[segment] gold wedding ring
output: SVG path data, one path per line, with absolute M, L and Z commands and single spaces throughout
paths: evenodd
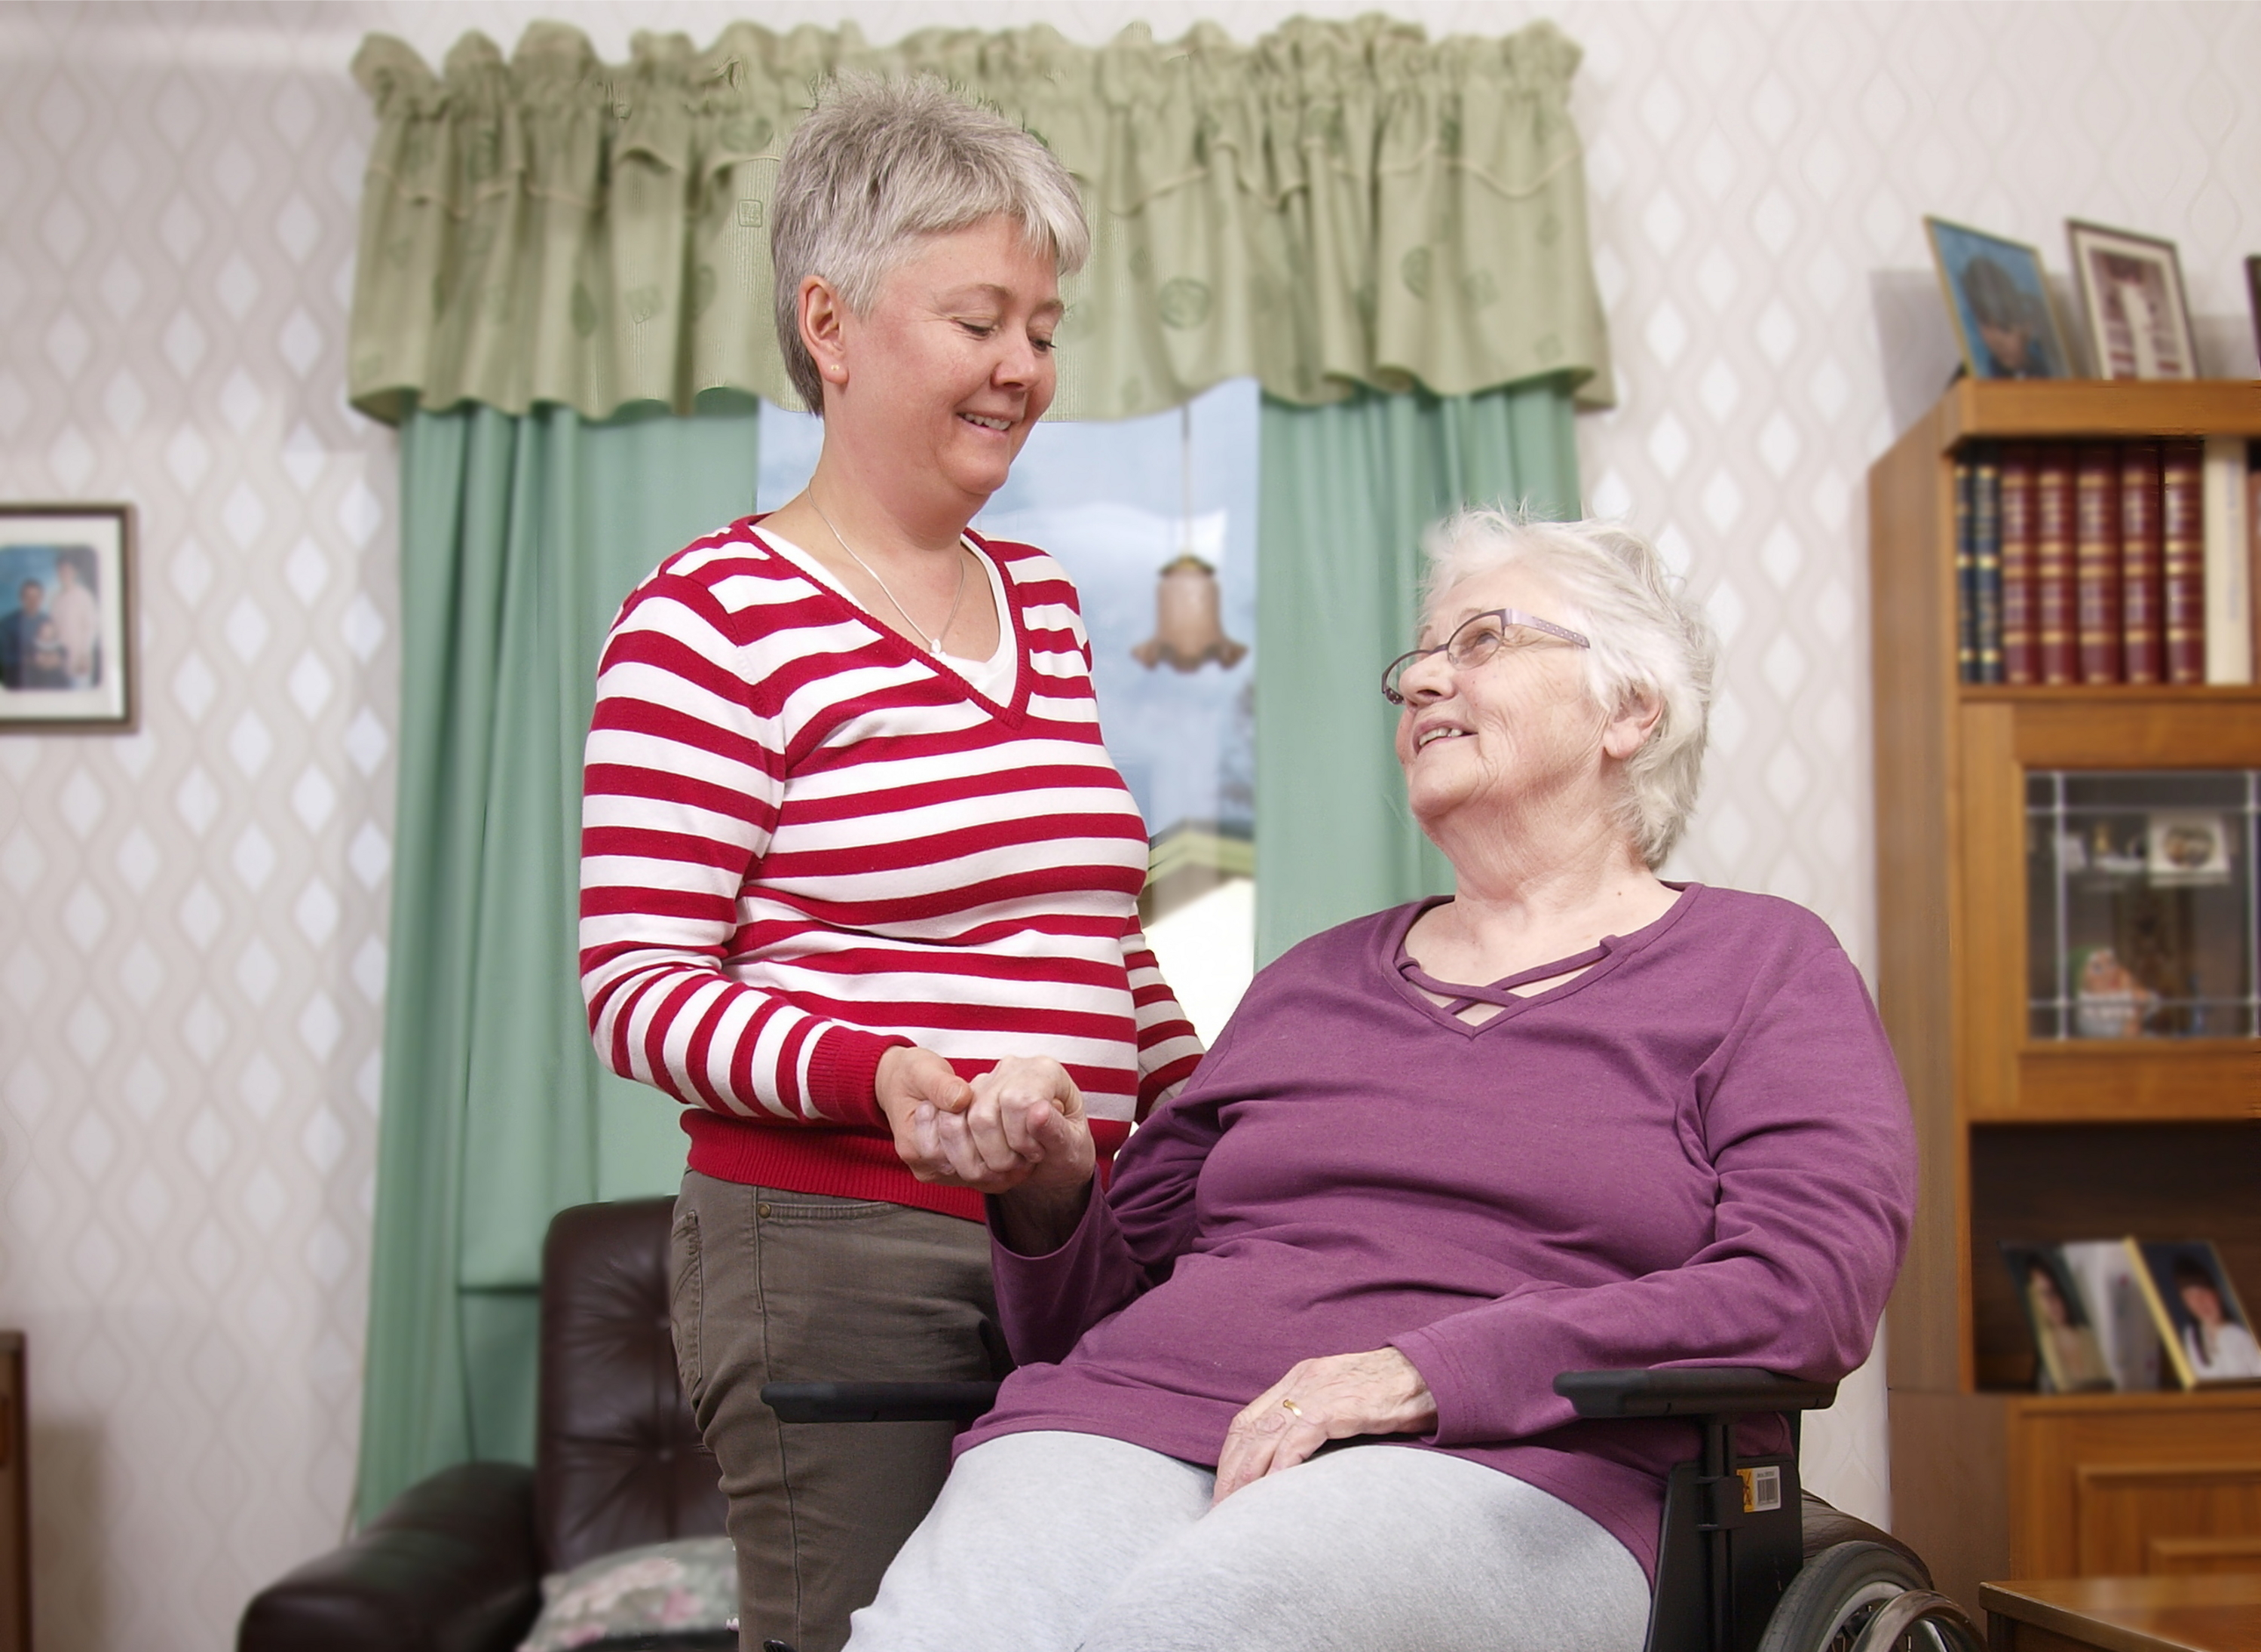
M 1304 1419 L 1304 1414 L 1302 1410 L 1292 1398 L 1283 1397 L 1280 1403 L 1282 1408 L 1300 1421 Z

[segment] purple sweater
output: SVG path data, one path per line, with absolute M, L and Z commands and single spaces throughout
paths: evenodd
M 1310 938 L 1261 973 L 1193 1080 L 1123 1146 L 1109 1188 L 1059 1251 L 1035 1258 L 993 1246 L 1001 1311 L 1020 1368 L 959 1448 L 1009 1433 L 1057 1428 L 1109 1436 L 1213 1466 L 1231 1417 L 1300 1359 L 1395 1346 L 1417 1367 L 1436 1397 L 1438 1426 L 1417 1443 L 1494 1467 L 1561 1498 L 1612 1532 L 1653 1575 L 1664 1474 L 1697 1450 L 1693 1426 L 1673 1422 L 1579 1423 L 1550 1383 L 1561 1370 L 1660 1364 L 1752 1365 L 1819 1381 L 1841 1378 L 1864 1359 L 1906 1245 L 1916 1182 L 1911 1119 L 1892 1055 L 1857 972 L 1819 918 L 1771 897 L 1690 886 L 1666 915 L 1633 935 L 1604 939 L 1584 973 L 1470 1027 L 1427 1001 L 1393 966 L 1419 905 L 1379 913 Z M 1746 1449 L 1782 1449 L 1779 1424 L 1748 1429 Z

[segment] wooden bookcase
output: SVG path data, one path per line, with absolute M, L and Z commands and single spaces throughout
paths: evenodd
M 2261 687 L 2013 687 L 1961 684 L 1957 676 L 1953 464 L 1959 446 L 1976 440 L 2261 435 L 2261 385 L 2251 383 L 1960 382 L 1870 470 L 1870 492 L 1879 901 L 1879 1000 L 1915 1109 L 1923 1177 L 1912 1249 L 1888 1313 L 1894 1527 L 1930 1560 L 1945 1591 L 1975 1611 L 1979 1580 L 2224 1568 L 2261 1571 L 2261 1389 L 2047 1397 L 2031 1390 L 2031 1347 L 1996 1243 L 2115 1237 L 2214 1239 L 2254 1308 L 2261 1277 L 2261 1039 L 2220 1038 L 2047 1040 L 2028 1037 L 2026 785 L 2028 770 L 2190 770 L 2261 768 Z

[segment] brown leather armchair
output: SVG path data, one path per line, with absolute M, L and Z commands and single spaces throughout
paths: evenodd
M 521 1639 L 538 1612 L 541 1577 L 623 1548 L 724 1531 L 724 1500 L 678 1383 L 669 1329 L 668 1248 L 672 1201 L 662 1198 L 573 1207 L 554 1217 L 543 1250 L 536 1466 L 476 1462 L 445 1469 L 409 1489 L 348 1543 L 300 1567 L 254 1598 L 240 1625 L 238 1652 L 506 1652 Z

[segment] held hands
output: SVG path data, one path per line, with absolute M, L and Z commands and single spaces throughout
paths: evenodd
M 1432 1395 L 1417 1368 L 1396 1348 L 1304 1360 L 1242 1410 L 1231 1423 L 1216 1473 L 1213 1506 L 1251 1483 L 1306 1461 L 1327 1440 L 1364 1435 L 1426 1433 L 1435 1426 L 1438 1413 Z
M 1060 1064 L 1044 1058 L 1009 1057 L 969 1084 L 940 1056 L 922 1048 L 897 1045 L 886 1050 L 879 1066 L 875 1099 L 892 1126 L 898 1155 L 919 1180 L 996 1195 L 1025 1185 L 1066 1191 L 1082 1188 L 1091 1178 L 1095 1153 L 1079 1092 Z

